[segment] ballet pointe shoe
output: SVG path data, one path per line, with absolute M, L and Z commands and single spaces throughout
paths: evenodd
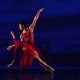
M 45 67 L 45 70 L 51 73 L 55 72 L 53 71 L 55 70 L 51 67 L 49 65 L 46 69 Z
M 49 66 L 47 67 L 41 64 L 40 64 L 43 68 L 44 66 L 45 71 L 50 72 L 48 73 L 53 73 L 54 71 L 54 69 L 53 68 Z

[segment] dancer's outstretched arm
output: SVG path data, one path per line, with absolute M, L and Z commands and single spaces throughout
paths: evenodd
M 15 44 L 11 45 L 10 44 L 7 48 L 8 52 L 9 51 L 14 47 L 15 47 Z
M 29 28 L 32 33 L 33 31 L 35 26 L 40 14 L 44 9 L 45 8 L 41 8 L 37 13 L 33 20 L 33 21 Z
M 14 54 L 14 57 L 11 63 L 6 66 L 11 67 L 15 61 L 16 57 L 16 54 Z M 15 48 L 15 44 L 13 45 L 11 45 L 7 47 L 7 50 L 10 51 L 14 46 Z
M 11 63 L 6 66 L 11 67 L 15 61 L 16 58 L 16 54 L 14 54 L 14 57 Z M 14 46 L 15 48 L 15 44 L 8 46 L 7 49 L 9 52 Z M 10 34 L 12 35 L 13 39 L 15 39 L 14 31 L 13 33 L 12 30 Z

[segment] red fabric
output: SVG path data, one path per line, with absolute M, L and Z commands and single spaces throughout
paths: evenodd
M 39 49 L 35 46 L 34 41 L 34 35 L 31 31 L 30 33 L 30 30 L 27 31 L 29 32 L 25 34 L 21 34 L 24 36 L 22 36 L 24 40 L 23 42 L 19 41 L 18 42 L 15 38 L 14 41 L 15 45 L 14 52 L 15 56 L 14 54 L 14 60 L 16 57 L 16 55 L 19 48 L 22 48 L 20 49 L 22 52 L 22 57 L 20 61 L 21 68 L 30 67 L 31 66 L 34 59 L 34 50 L 36 50 L 42 60 L 46 61 Z M 21 49 L 25 46 L 27 48 L 24 50 Z M 28 38 L 27 39 L 27 37 L 28 37 Z M 26 42 L 26 40 L 27 40 L 27 41 Z
M 19 41 L 15 39 L 13 39 L 14 41 L 15 46 L 14 49 L 14 59 L 15 61 L 18 50 L 22 47 L 22 43 Z
M 15 45 L 14 52 L 14 59 L 16 59 L 16 55 L 18 50 L 20 49 L 22 53 L 22 56 L 20 62 L 21 68 L 30 67 L 32 64 L 34 57 L 34 48 L 31 46 L 26 42 L 22 42 L 15 39 L 14 40 Z M 24 50 L 21 49 L 25 46 L 27 48 Z
M 22 58 L 20 62 L 22 68 L 29 67 L 31 67 L 34 57 L 34 48 L 27 43 L 25 42 L 24 41 L 23 46 L 27 47 L 26 48 L 25 50 L 22 50 Z

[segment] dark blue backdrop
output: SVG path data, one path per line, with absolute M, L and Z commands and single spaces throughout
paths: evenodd
M 19 34 L 18 23 L 22 21 L 25 21 L 28 27 L 30 25 L 35 15 L 40 8 L 44 7 L 45 9 L 43 13 L 41 14 L 39 19 L 35 28 L 35 42 L 37 47 L 39 48 L 46 58 L 51 66 L 58 67 L 62 66 L 65 67 L 65 66 L 70 67 L 80 67 L 80 3 L 79 5 L 80 1 L 78 0 L 10 0 L 4 0 L 0 1 L 0 66 L 4 66 L 12 60 L 13 56 L 13 51 L 11 51 L 8 55 L 6 48 L 8 45 L 13 43 L 12 38 L 10 34 L 11 29 L 12 30 L 14 31 L 17 38 L 18 38 Z M 36 64 L 35 67 L 37 66 Z

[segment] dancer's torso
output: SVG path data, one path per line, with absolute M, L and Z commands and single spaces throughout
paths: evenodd
M 30 29 L 24 29 L 22 33 L 21 34 L 23 41 L 30 42 L 34 42 L 34 36 L 33 32 L 30 31 Z
M 28 42 L 30 39 L 30 30 L 28 29 L 24 29 L 22 33 L 21 34 L 23 41 L 24 41 Z

